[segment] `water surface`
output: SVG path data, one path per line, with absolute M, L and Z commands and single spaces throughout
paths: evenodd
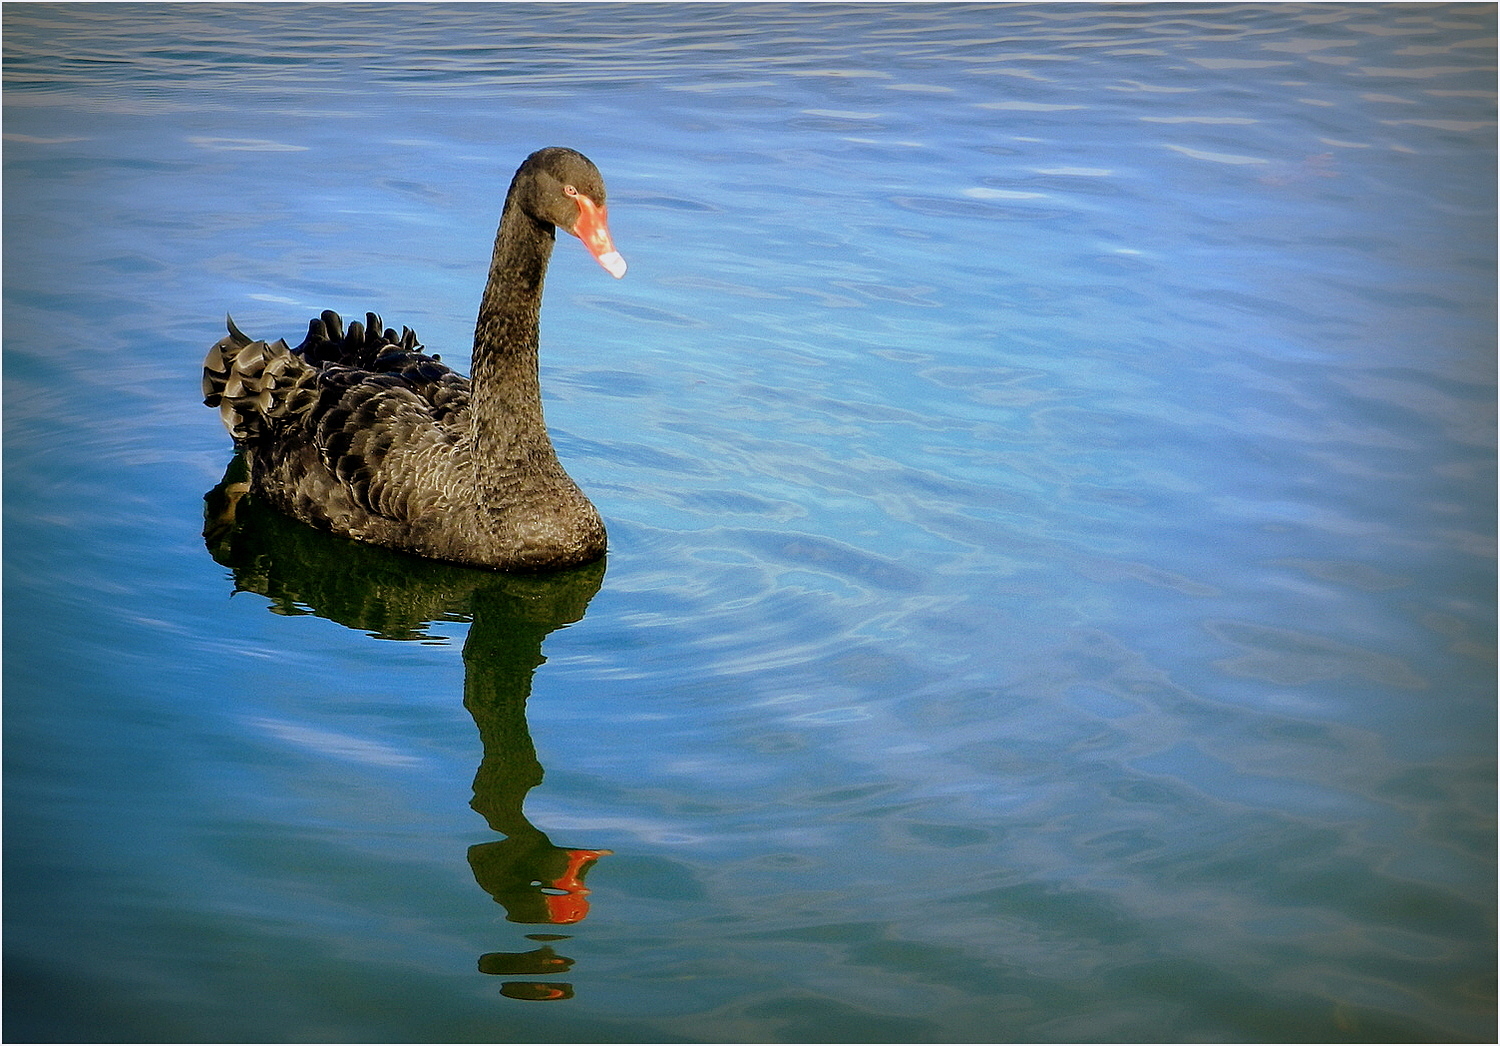
M 10 5 L 4 6 L 6 1030 L 9 1041 L 787 1042 L 1482 1041 L 1494 1039 L 1494 28 L 1491 5 Z M 463 369 L 500 199 L 519 159 L 552 143 L 584 150 L 609 180 L 612 229 L 631 271 L 616 284 L 570 241 L 559 244 L 543 314 L 543 382 L 558 452 L 610 525 L 608 564 L 555 579 L 523 581 L 410 560 L 303 531 L 246 504 L 237 528 L 215 526 L 231 445 L 198 391 L 200 361 L 227 311 L 253 336 L 298 338 L 318 310 L 378 311 Z

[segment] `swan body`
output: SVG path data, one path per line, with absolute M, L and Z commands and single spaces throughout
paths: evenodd
M 475 331 L 472 378 L 464 378 L 424 351 L 413 331 L 387 329 L 374 312 L 346 327 L 338 314 L 327 310 L 311 322 L 301 345 L 251 339 L 228 320 L 228 334 L 210 349 L 204 363 L 204 403 L 217 409 L 250 467 L 250 490 L 282 513 L 335 534 L 425 557 L 501 570 L 549 570 L 586 563 L 604 555 L 607 536 L 598 512 L 560 465 L 546 429 L 541 406 L 537 354 L 541 291 L 558 227 L 578 237 L 605 269 L 618 278 L 626 269 L 607 228 L 603 180 L 589 159 L 570 149 L 551 148 L 532 153 L 517 171 L 505 201 Z

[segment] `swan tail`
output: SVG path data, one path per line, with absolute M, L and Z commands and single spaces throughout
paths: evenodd
M 272 342 L 252 339 L 239 330 L 231 318 L 225 317 L 229 334 L 209 348 L 203 368 L 204 405 L 218 408 L 223 422 L 238 445 L 267 434 L 281 419 L 308 412 L 318 399 L 317 369 L 291 349 L 283 339 Z
M 332 409 L 351 388 L 373 382 L 372 388 L 401 388 L 422 400 L 429 419 L 441 425 L 468 405 L 469 383 L 440 362 L 439 356 L 426 354 L 414 331 L 404 326 L 400 333 L 385 327 L 377 313 L 367 313 L 364 321 L 345 323 L 338 313 L 328 310 L 310 321 L 307 335 L 299 346 L 290 349 L 285 340 L 270 342 L 251 338 L 239 329 L 231 317 L 226 317 L 227 335 L 211 347 L 204 361 L 202 385 L 205 405 L 216 408 L 237 445 L 260 441 L 297 424 L 310 424 L 320 431 L 326 426 L 320 412 Z

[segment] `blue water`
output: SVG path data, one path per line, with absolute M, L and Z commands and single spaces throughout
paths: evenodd
M 4 5 L 5 1037 L 10 1042 L 1494 1042 L 1495 8 L 1491 5 L 52 5 Z M 413 561 L 303 531 L 245 505 L 237 531 L 204 534 L 204 498 L 230 466 L 230 440 L 198 392 L 200 360 L 229 312 L 253 336 L 298 338 L 319 309 L 379 312 L 463 369 L 502 193 L 526 153 L 556 143 L 587 152 L 608 179 L 611 229 L 631 271 L 617 284 L 570 241 L 559 243 L 543 312 L 543 384 L 558 453 L 608 521 L 608 569 L 527 583 Z

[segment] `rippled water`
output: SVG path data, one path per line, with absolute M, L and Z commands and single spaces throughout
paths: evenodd
M 4 6 L 7 1041 L 808 1042 L 1493 1041 L 1494 9 L 1491 5 L 9 5 Z M 612 229 L 631 271 L 615 284 L 570 242 L 559 245 L 544 310 L 544 380 L 558 451 L 611 527 L 608 568 L 532 582 L 420 563 L 315 535 L 245 505 L 239 529 L 203 528 L 203 498 L 230 465 L 229 439 L 199 399 L 199 363 L 227 311 L 252 335 L 297 337 L 318 309 L 376 310 L 463 366 L 501 194 L 521 157 L 549 143 L 583 149 L 609 180 Z

